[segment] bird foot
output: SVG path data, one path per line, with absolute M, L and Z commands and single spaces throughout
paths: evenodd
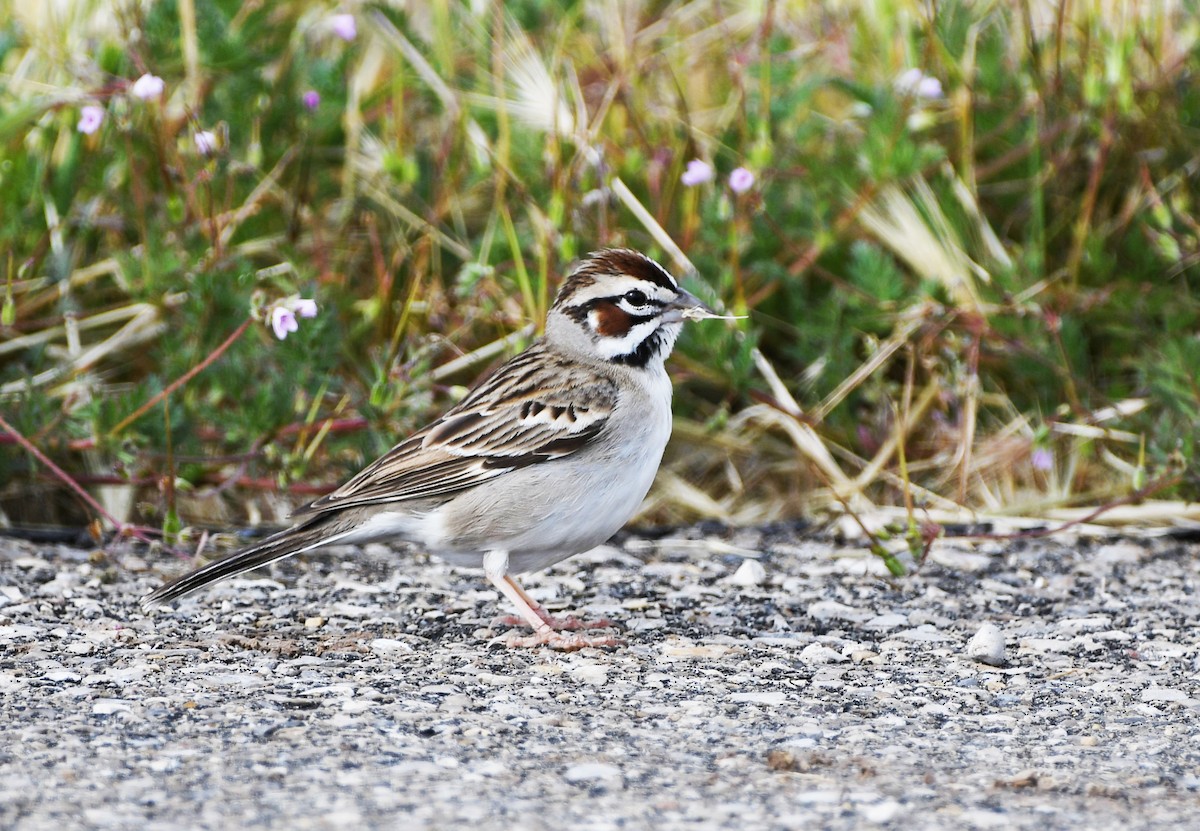
M 605 618 L 591 621 L 573 617 L 556 617 L 548 614 L 538 608 L 535 612 L 550 629 L 556 631 L 575 631 L 583 629 L 596 629 L 617 628 L 620 624 Z M 501 625 L 515 627 L 528 625 L 525 619 L 516 615 L 508 615 L 497 618 L 495 622 Z
M 548 626 L 528 636 L 521 636 L 514 632 L 497 637 L 491 643 L 498 643 L 510 648 L 522 648 L 545 647 L 564 652 L 571 652 L 586 648 L 609 648 L 619 646 L 624 642 L 612 636 L 589 636 L 574 634 L 565 634 Z

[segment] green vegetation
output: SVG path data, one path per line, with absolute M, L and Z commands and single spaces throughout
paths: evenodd
M 0 415 L 0 505 L 13 523 L 75 523 L 96 516 L 15 439 L 23 435 L 120 518 L 157 528 L 252 521 L 332 484 L 450 403 L 475 377 L 528 342 L 570 260 L 600 245 L 632 245 L 685 274 L 692 289 L 750 319 L 692 326 L 677 351 L 677 436 L 646 518 L 659 522 L 715 515 L 741 522 L 883 504 L 962 517 L 962 510 L 1045 516 L 1054 508 L 1112 503 L 1150 484 L 1159 496 L 1195 497 L 1200 351 L 1196 190 L 1200 182 L 1200 18 L 1193 2 L 1041 4 L 1020 0 L 928 4 L 898 0 L 851 3 L 494 3 L 433 0 L 404 7 L 196 0 L 0 3 Z M 319 312 L 281 342 L 268 324 L 298 297 L 315 299 Z M 680 178 L 695 158 L 716 171 L 711 181 L 688 185 Z M 149 73 L 164 80 L 162 94 L 133 83 Z

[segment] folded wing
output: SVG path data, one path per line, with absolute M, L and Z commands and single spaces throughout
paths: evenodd
M 450 496 L 520 468 L 564 458 L 588 445 L 604 430 L 617 399 L 617 385 L 609 378 L 539 356 L 539 344 L 509 362 L 440 419 L 398 445 L 332 493 L 318 499 L 296 512 L 301 516 L 358 506 Z

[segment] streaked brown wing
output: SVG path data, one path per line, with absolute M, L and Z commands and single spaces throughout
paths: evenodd
M 614 381 L 553 357 L 540 343 L 511 360 L 440 419 L 398 445 L 333 492 L 298 510 L 297 515 L 344 509 L 348 507 L 447 496 L 523 467 L 564 457 L 586 445 L 602 431 L 616 403 L 617 391 Z

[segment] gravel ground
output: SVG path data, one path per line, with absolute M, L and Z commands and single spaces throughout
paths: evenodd
M 147 617 L 135 599 L 181 564 L 0 539 L 0 827 L 17 829 L 340 828 L 346 827 L 584 829 L 633 828 L 1014 828 L 1197 827 L 1200 806 L 1200 547 L 1180 543 L 1078 540 L 977 546 L 943 541 L 916 575 L 894 582 L 863 552 L 780 529 L 681 531 L 654 541 L 630 536 L 525 581 L 545 605 L 623 621 L 625 646 L 570 654 L 502 648 L 499 601 L 478 573 L 456 570 L 420 555 L 376 546 L 279 564 L 267 578 L 234 580 Z

